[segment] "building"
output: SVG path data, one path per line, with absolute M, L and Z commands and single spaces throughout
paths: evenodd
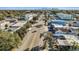
M 34 16 L 31 16 L 33 15 L 27 14 L 25 15 L 21 15 L 19 20 L 22 20 L 27 21 Z
M 10 17 L 5 17 L 5 21 L 14 22 L 18 20 L 18 19 Z
M 74 21 L 73 24 L 74 27 L 79 27 L 79 21 Z
M 5 30 L 7 24 L 7 29 L 10 25 L 10 22 L 6 21 L 7 22 L 3 21 L 0 21 L 0 28 L 1 30 Z
M 67 42 L 69 41 L 65 40 L 57 39 L 58 45 L 61 46 L 71 46 L 71 44 Z
M 15 21 L 11 22 L 10 20 L 11 19 L 7 20 L 0 21 L 0 29 L 4 31 L 13 32 L 15 32 L 24 26 L 27 22 L 28 21 Z
M 74 19 L 73 15 L 69 14 L 59 13 L 55 14 L 62 20 L 66 20 L 69 21 L 70 20 L 74 20 Z
M 51 26 L 52 25 L 56 28 L 62 28 L 66 25 L 66 21 L 64 20 L 51 20 L 48 22 L 48 26 Z
M 5 20 L 4 21 L 0 21 L 0 29 L 4 31 L 8 31 L 8 32 L 15 32 L 25 26 L 27 22 L 33 19 L 33 17 L 38 16 L 36 14 L 33 14 L 31 13 L 31 14 L 26 14 L 25 16 L 23 16 L 21 18 L 19 21 L 18 19 L 15 18 L 12 18 L 12 17 L 5 17 Z M 7 28 L 6 27 L 7 27 Z M 6 28 L 6 29 L 5 29 Z
M 58 45 L 57 43 L 59 50 L 63 51 L 67 51 L 68 50 L 69 51 L 72 47 L 72 46 L 67 40 L 63 40 L 59 39 L 57 41 Z
M 47 15 L 51 18 L 49 19 L 55 19 L 55 15 L 53 14 L 49 14 Z
M 66 34 L 68 35 L 64 35 L 68 42 L 72 44 L 72 42 L 77 42 L 79 45 L 79 40 L 77 36 Z
M 15 32 L 24 26 L 27 22 L 28 21 L 24 22 L 26 21 L 18 21 L 18 22 L 11 25 L 10 26 L 6 31 Z
M 37 14 L 27 13 L 29 14 L 22 15 L 20 16 L 20 20 L 23 20 L 28 21 L 33 19 L 33 17 L 37 16 Z

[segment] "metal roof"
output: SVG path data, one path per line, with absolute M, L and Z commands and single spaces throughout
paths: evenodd
M 57 40 L 59 45 L 64 46 L 71 46 L 71 44 L 69 44 L 67 40 L 61 40 L 59 39 Z
M 73 15 L 69 14 L 60 13 L 56 13 L 58 14 L 56 15 L 62 19 L 68 19 L 72 20 L 73 19 Z

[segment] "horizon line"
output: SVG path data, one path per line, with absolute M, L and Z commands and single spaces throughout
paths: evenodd
M 79 7 L 0 7 L 0 10 L 42 10 L 40 9 L 47 10 L 48 8 L 48 10 L 52 9 L 65 10 L 79 10 Z

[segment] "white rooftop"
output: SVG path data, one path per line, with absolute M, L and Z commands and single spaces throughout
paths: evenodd
M 52 24 L 56 27 L 54 28 L 63 28 L 65 26 L 57 24 Z
M 66 14 L 62 13 L 57 13 L 58 16 L 62 19 L 72 19 L 74 17 L 70 14 Z
M 77 36 L 71 35 L 64 35 L 67 40 L 69 43 L 74 42 L 75 42 L 79 43 L 79 38 L 78 40 Z
M 64 46 L 71 46 L 71 44 L 69 44 L 67 40 L 61 40 L 59 39 L 57 40 L 59 45 Z
M 17 23 L 12 25 L 13 26 L 22 26 L 27 22 L 23 21 L 18 21 Z

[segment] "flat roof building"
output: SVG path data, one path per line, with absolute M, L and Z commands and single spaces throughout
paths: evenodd
M 26 21 L 18 21 L 18 22 L 12 25 L 7 29 L 12 31 L 10 32 L 14 32 L 18 30 L 24 26 L 27 22 L 28 21 L 24 22 Z
M 77 36 L 71 35 L 66 34 L 68 35 L 64 35 L 68 42 L 72 44 L 72 42 L 77 42 L 79 45 L 79 38 L 78 40 Z
M 10 22 L 6 21 L 7 22 L 3 21 L 0 21 L 0 29 L 2 30 L 6 29 L 5 28 L 6 23 L 8 27 L 10 26 Z
M 60 19 L 65 20 L 73 20 L 74 19 L 73 15 L 69 14 L 59 13 L 56 14 Z
M 58 39 L 57 41 L 59 46 L 71 46 L 71 44 L 67 42 L 69 41 L 65 40 L 62 40 Z

